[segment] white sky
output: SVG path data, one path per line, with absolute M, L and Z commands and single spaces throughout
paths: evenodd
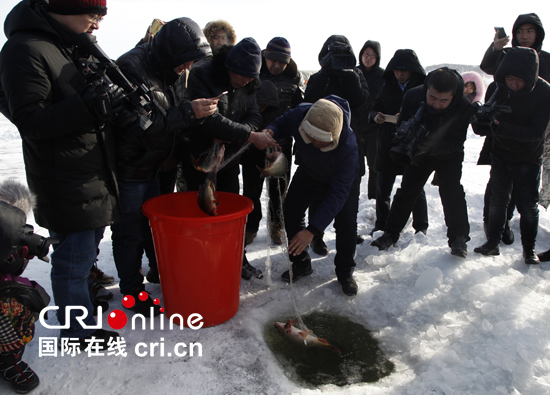
M 254 37 L 262 49 L 274 36 L 282 36 L 288 39 L 292 48 L 292 56 L 301 70 L 314 70 L 319 68 L 317 56 L 325 40 L 332 34 L 346 35 L 357 55 L 365 41 L 370 39 L 380 41 L 382 48 L 381 66 L 385 66 L 397 49 L 410 48 L 416 51 L 423 66 L 447 63 L 478 65 L 494 36 L 493 26 L 503 26 L 510 36 L 513 23 L 519 14 L 536 12 L 549 31 L 550 22 L 550 4 L 544 0 L 518 1 L 508 1 L 464 0 L 457 2 L 427 0 L 409 1 L 359 1 L 353 0 L 344 2 L 320 0 L 291 1 L 285 0 L 266 2 L 247 0 L 223 0 L 195 1 L 171 0 L 107 0 L 108 14 L 96 34 L 100 45 L 110 57 L 115 59 L 133 47 L 144 34 L 147 27 L 154 17 L 167 21 L 179 17 L 190 17 L 202 27 L 211 20 L 225 19 L 234 26 L 238 40 L 247 37 Z M 0 17 L 2 21 L 18 0 L 1 0 L 0 5 Z M 6 41 L 1 33 L 0 46 Z

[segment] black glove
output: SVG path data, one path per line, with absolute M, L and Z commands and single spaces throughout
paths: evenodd
M 93 116 L 105 122 L 111 120 L 123 107 L 123 101 L 126 96 L 123 89 L 114 84 L 109 85 L 103 84 L 98 86 L 92 83 L 90 83 L 84 88 L 80 94 L 88 109 Z

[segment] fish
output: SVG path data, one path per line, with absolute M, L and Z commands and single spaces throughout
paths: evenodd
M 212 179 L 207 178 L 204 183 L 205 184 L 200 185 L 198 193 L 198 204 L 202 211 L 206 213 L 211 216 L 217 216 L 217 207 L 220 203 L 216 201 L 216 190 L 215 185 Z
M 327 340 L 315 336 L 311 330 L 304 331 L 297 328 L 292 325 L 298 323 L 297 319 L 293 322 L 289 319 L 286 324 L 279 322 L 275 322 L 275 327 L 281 335 L 288 340 L 300 345 L 308 347 L 318 347 L 330 349 L 339 355 L 341 355 L 340 350 L 336 347 L 329 344 Z
M 262 177 L 266 177 L 270 176 L 275 177 L 280 177 L 284 176 L 288 168 L 288 161 L 286 157 L 281 151 L 276 151 L 265 157 L 272 162 L 263 169 L 258 166 L 256 166 L 260 172 Z
M 204 152 L 197 158 L 192 154 L 190 154 L 192 163 L 195 168 L 199 171 L 205 173 L 209 173 L 213 171 L 219 167 L 223 161 L 225 152 L 225 145 L 220 141 L 215 141 L 213 146 L 208 151 Z

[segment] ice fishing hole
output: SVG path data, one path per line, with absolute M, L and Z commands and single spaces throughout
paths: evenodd
M 376 382 L 394 372 L 394 364 L 386 358 L 380 349 L 377 341 L 365 327 L 345 317 L 324 312 L 313 312 L 302 317 L 305 324 L 317 337 L 325 339 L 341 351 L 340 356 L 329 348 L 310 348 L 290 341 L 282 336 L 274 327 L 275 321 L 286 322 L 288 318 L 279 317 L 265 324 L 264 331 L 264 338 L 268 346 L 287 375 L 293 381 L 307 387 L 331 384 L 342 386 L 364 382 L 369 383 Z

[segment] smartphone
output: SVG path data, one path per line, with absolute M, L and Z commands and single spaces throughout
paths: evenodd
M 498 38 L 500 39 L 506 37 L 506 33 L 503 27 L 494 27 L 495 31 L 498 31 Z
M 218 99 L 219 99 L 223 96 L 228 94 L 228 91 L 225 91 L 221 93 L 217 96 L 215 97 Z

